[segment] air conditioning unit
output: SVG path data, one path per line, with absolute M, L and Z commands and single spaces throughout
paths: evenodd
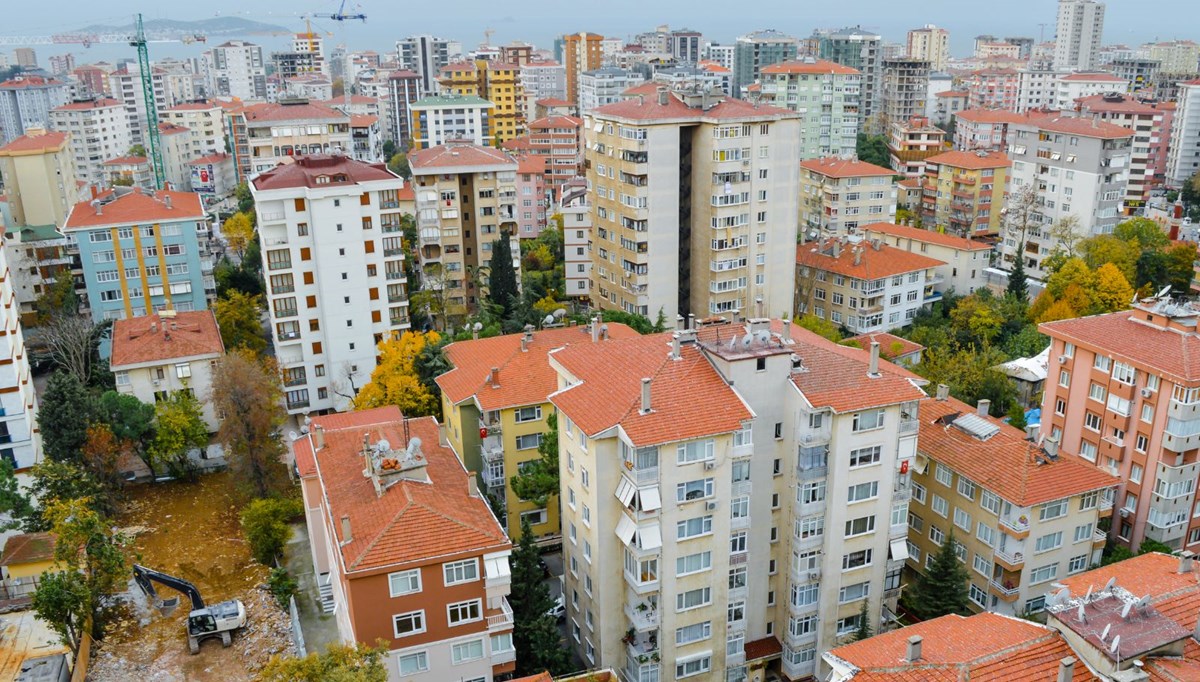
M 820 579 L 821 575 L 821 571 L 818 569 L 816 570 L 812 570 L 808 572 L 808 579 L 812 581 L 816 581 Z
M 1128 508 L 1123 508 L 1121 509 L 1120 510 L 1120 516 L 1123 518 L 1128 518 L 1130 512 Z
M 1060 355 L 1059 357 L 1058 355 L 1058 360 L 1059 364 L 1066 364 L 1068 360 L 1069 359 L 1067 355 Z
M 1140 393 L 1143 398 L 1149 398 L 1153 395 L 1153 391 L 1148 388 L 1142 388 Z
M 705 470 L 711 470 L 715 469 L 716 463 L 713 461 L 706 461 L 704 465 Z
M 715 501 L 708 501 L 706 504 L 706 511 L 715 511 L 718 507 L 718 502 L 714 500 Z

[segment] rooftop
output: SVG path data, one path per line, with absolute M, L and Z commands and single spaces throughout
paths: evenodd
M 336 119 L 343 122 L 349 118 L 346 114 L 327 106 L 301 99 L 282 101 L 278 103 L 262 103 L 246 106 L 243 111 L 247 125 L 305 120 L 324 119 Z
M 869 237 L 874 234 L 879 234 L 891 238 L 891 244 L 899 246 L 900 240 L 905 239 L 968 251 L 980 251 L 991 250 L 994 246 L 986 242 L 920 228 L 883 222 L 866 225 L 859 228 Z
M 1080 98 L 1075 100 L 1079 109 L 1084 112 L 1092 112 L 1137 115 L 1153 115 L 1164 110 L 1158 103 L 1143 102 L 1128 96 L 1117 94 L 1104 94 Z
M 742 119 L 752 120 L 763 119 L 773 120 L 783 117 L 798 117 L 796 113 L 786 109 L 730 98 L 721 93 L 705 93 L 695 95 L 691 105 L 676 92 L 668 90 L 663 99 L 656 90 L 667 87 L 657 84 L 647 84 L 655 86 L 656 92 L 641 95 L 640 88 L 632 97 L 627 91 L 625 99 L 596 108 L 592 115 L 604 118 L 621 118 L 638 121 L 703 120 Z
M 880 356 L 885 359 L 891 361 L 899 357 L 905 356 L 926 350 L 922 345 L 887 332 L 865 333 L 842 341 L 843 345 L 848 341 L 856 342 L 858 348 L 869 349 L 872 342 L 880 343 Z
M 102 97 L 81 101 L 77 101 L 56 107 L 51 111 L 82 111 L 119 106 L 123 107 L 123 103 L 115 99 Z
M 860 75 L 859 70 L 830 61 L 809 58 L 807 59 L 781 62 L 762 68 L 762 74 L 782 74 L 839 75 Z
M 479 492 L 470 495 L 469 476 L 453 449 L 440 444 L 439 426 L 432 417 L 405 419 L 396 406 L 314 417 L 307 435 L 293 442 L 300 476 L 319 478 L 338 537 L 334 538 L 347 571 L 366 571 L 401 564 L 421 564 L 470 552 L 503 551 L 512 545 Z M 377 493 L 373 479 L 364 475 L 364 444 L 380 445 L 382 441 L 402 458 L 409 447 L 424 456 L 424 481 L 401 477 Z M 348 517 L 351 536 L 345 537 L 341 518 Z
M 1123 79 L 1110 73 L 1088 72 L 1080 72 L 1064 75 L 1059 78 L 1060 81 L 1073 82 L 1101 82 L 1126 83 L 1125 79 Z
M 583 123 L 582 119 L 572 116 L 548 116 L 531 121 L 528 126 L 531 129 L 554 129 L 579 128 Z
M 144 156 L 125 155 L 127 156 L 115 157 L 104 161 L 104 165 L 120 166 L 129 165 L 144 165 L 148 164 L 148 158 Z
M 9 230 L 4 235 L 6 239 L 22 243 L 27 243 L 52 240 L 65 239 L 64 235 L 58 231 L 57 227 L 53 224 L 32 226 L 28 225 L 20 226 L 16 231 L 12 231 L 13 226 L 9 226 Z M 3 197 L 0 197 L 0 201 L 3 201 Z
M 927 165 L 945 165 L 955 168 L 974 170 L 1005 168 L 1011 167 L 1012 163 L 1005 153 L 998 151 L 964 151 L 954 150 L 935 155 L 924 160 Z
M 129 224 L 147 224 L 157 222 L 173 222 L 185 220 L 200 220 L 206 217 L 201 201 L 201 196 L 196 193 L 160 190 L 154 193 L 144 192 L 138 187 L 128 192 L 115 194 L 111 201 L 94 205 L 89 201 L 82 201 L 73 206 L 64 225 L 63 231 L 96 227 L 108 227 Z
M 480 97 L 449 94 L 448 95 L 430 96 L 419 99 L 411 104 L 409 108 L 416 109 L 422 108 L 445 107 L 478 106 L 489 107 L 493 106 L 493 103 Z
M 1023 124 L 1043 130 L 1080 136 L 1107 139 L 1115 139 L 1128 138 L 1134 135 L 1132 130 L 1110 123 L 1089 118 L 1082 118 L 1065 116 L 1058 113 L 1043 115 L 1031 113 Z
M 325 187 L 375 181 L 393 181 L 400 182 L 400 178 L 387 169 L 385 164 L 371 164 L 348 157 L 339 155 L 319 154 L 293 157 L 294 163 L 279 165 L 256 176 L 252 181 L 256 190 L 268 190 L 307 187 Z
M 0 82 L 0 89 L 21 89 L 39 87 L 46 87 L 65 86 L 65 83 L 56 79 L 33 75 L 26 75 L 22 76 L 18 76 L 12 79 Z
M 993 124 L 1002 123 L 1019 123 L 1024 122 L 1027 118 L 1025 115 L 1007 110 L 1001 109 L 966 109 L 957 112 L 953 115 L 959 120 L 974 123 L 989 123 Z
M 877 244 L 865 240 L 855 243 L 834 237 L 821 242 L 812 242 L 796 245 L 796 264 L 863 280 L 874 280 L 901 274 L 934 268 L 947 264 L 943 261 L 907 251 L 881 242 Z
M 891 176 L 895 174 L 892 170 L 866 162 L 855 159 L 846 159 L 835 157 L 826 157 L 801 161 L 801 168 L 822 174 L 828 177 L 841 178 L 873 176 Z
M 112 348 L 110 366 L 113 370 L 144 363 L 174 361 L 191 358 L 216 357 L 224 354 L 224 347 L 214 314 L 211 310 L 175 312 L 173 316 L 162 313 L 145 316 L 116 320 L 112 329 Z
M 1016 506 L 1027 507 L 1117 485 L 1118 479 L 1071 454 L 1059 453 L 1053 458 L 1047 457 L 1037 445 L 1027 440 L 1024 432 L 991 417 L 978 415 L 976 409 L 954 398 L 923 401 L 919 413 L 920 422 L 918 452 L 932 460 L 946 465 L 958 473 Z M 969 416 L 977 418 L 960 424 L 959 420 Z
M 412 171 L 447 167 L 510 165 L 515 168 L 517 161 L 502 150 L 463 142 L 449 142 L 445 144 L 410 152 L 408 158 Z
M 42 533 L 23 533 L 10 536 L 4 544 L 2 553 L 0 553 L 0 566 L 7 566 L 40 562 L 53 560 L 56 542 L 53 533 Z
M 22 156 L 57 151 L 61 150 L 68 144 L 69 134 L 65 132 L 48 131 L 38 128 L 33 128 L 0 148 L 0 156 Z
M 168 112 L 197 111 L 207 111 L 220 108 L 218 104 L 208 101 L 195 101 L 178 104 L 167 108 L 163 110 Z

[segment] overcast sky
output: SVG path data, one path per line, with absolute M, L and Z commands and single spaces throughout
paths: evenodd
M 1010 0 L 998 3 L 972 3 L 959 0 L 861 0 L 846 2 L 762 0 L 746 5 L 708 0 L 604 0 L 573 5 L 565 2 L 542 1 L 505 3 L 494 0 L 458 0 L 433 5 L 362 0 L 346 4 L 368 15 L 368 23 L 349 22 L 343 27 L 330 20 L 317 20 L 321 29 L 335 31 L 334 41 L 360 49 L 388 50 L 396 38 L 418 33 L 429 33 L 461 41 L 467 49 L 482 41 L 484 28 L 495 29 L 493 44 L 521 39 L 549 48 L 555 35 L 583 30 L 626 37 L 664 23 L 701 30 L 707 39 L 725 43 L 747 31 L 770 26 L 802 38 L 818 27 L 839 27 L 858 24 L 881 33 L 887 41 L 903 42 L 907 29 L 931 22 L 950 30 L 954 55 L 969 55 L 975 34 L 1039 37 L 1044 22 L 1045 39 L 1053 38 L 1056 0 Z M 238 3 L 221 0 L 205 3 L 152 3 L 129 0 L 53 0 L 48 3 L 6 1 L 0 13 L 0 35 L 65 32 L 93 23 L 122 23 L 140 9 L 149 18 L 197 19 L 218 14 L 235 14 L 248 5 L 252 7 L 243 17 L 302 29 L 298 13 L 336 11 L 336 1 L 254 0 Z M 1111 0 L 1107 7 L 1105 43 L 1137 44 L 1154 39 L 1200 38 L 1200 24 L 1195 23 L 1195 0 Z M 200 47 L 169 49 L 164 46 L 157 51 L 179 55 L 200 52 Z M 67 47 L 38 46 L 39 56 L 66 52 Z M 111 58 L 111 49 L 122 55 L 129 49 L 113 47 L 93 58 Z M 69 48 L 78 55 L 87 57 L 81 48 Z

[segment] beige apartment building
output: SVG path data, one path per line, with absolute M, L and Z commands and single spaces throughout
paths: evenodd
M 1040 447 L 1025 440 L 1025 433 L 988 416 L 989 401 L 981 401 L 976 409 L 948 396 L 948 387 L 939 386 L 936 399 L 922 403 L 912 499 L 909 508 L 909 568 L 919 573 L 926 570 L 945 541 L 953 535 L 957 556 L 968 568 L 971 609 L 1018 616 L 1040 612 L 1055 580 L 1083 572 L 1098 563 L 1107 536 L 1099 527 L 1101 519 L 1111 515 L 1116 478 L 1047 443 Z
M 352 150 L 348 115 L 326 106 L 302 100 L 286 100 L 281 102 L 250 105 L 234 114 L 239 120 L 232 125 L 234 145 L 238 153 L 239 172 L 244 177 L 273 168 L 287 158 L 307 154 L 327 154 L 338 153 L 349 154 Z M 244 163 L 242 149 L 246 149 Z
M 599 107 L 587 116 L 584 123 L 587 178 L 593 190 L 593 303 L 601 308 L 622 310 L 655 319 L 661 311 L 667 321 L 690 313 L 702 318 L 716 315 L 781 313 L 789 309 L 793 284 L 790 252 L 797 230 L 797 160 L 801 139 L 798 113 L 730 98 L 718 90 L 672 89 L 650 84 L 623 101 Z
M 949 30 L 928 24 L 921 28 L 908 31 L 907 36 L 907 55 L 911 58 L 928 61 L 933 71 L 944 71 L 951 57 L 949 42 Z
M 411 152 L 409 160 L 416 195 L 417 225 L 419 233 L 418 258 L 422 268 L 422 287 L 441 291 L 439 309 L 429 312 L 442 325 L 475 311 L 486 288 L 486 277 L 482 271 L 491 261 L 493 245 L 502 237 L 510 240 L 514 268 L 520 281 L 520 252 L 516 218 L 518 162 L 503 151 L 464 142 L 452 142 Z
M 897 187 L 892 180 L 894 173 L 888 169 L 858 160 L 831 157 L 801 161 L 800 184 L 800 225 L 808 234 L 813 230 L 824 230 L 834 233 L 852 232 L 862 225 L 877 222 L 894 220 L 897 201 Z
M 939 291 L 951 290 L 961 295 L 968 295 L 985 286 L 986 282 L 985 270 L 989 267 L 994 246 L 985 241 L 908 226 L 885 223 L 875 223 L 862 228 L 868 239 L 879 237 L 886 243 L 904 251 L 921 254 L 945 263 L 935 269 L 934 280 L 940 280 L 936 286 Z

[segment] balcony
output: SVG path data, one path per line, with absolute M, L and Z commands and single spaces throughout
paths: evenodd
M 499 411 L 489 411 L 481 415 L 479 419 L 479 426 L 481 433 L 487 431 L 483 434 L 485 438 L 489 435 L 498 435 L 502 433 L 501 420 Z
M 504 453 L 502 438 L 498 435 L 490 435 L 483 439 L 480 446 L 481 454 L 485 461 L 490 462 L 502 460 Z
M 637 595 L 646 595 L 657 591 L 659 586 L 659 578 L 657 572 L 642 568 L 639 575 L 634 575 L 625 570 L 624 575 L 627 584 Z M 639 562 L 642 563 L 651 563 L 649 562 Z
M 1023 549 L 1023 544 L 1015 545 L 1009 542 L 1009 546 L 1003 549 L 996 549 L 994 553 L 994 558 L 996 562 L 1008 570 L 1015 571 L 1020 571 L 1025 564 Z
M 496 468 L 492 467 L 484 467 L 481 473 L 481 476 L 487 488 L 495 494 L 503 495 L 506 482 L 506 478 L 503 467 Z
M 990 580 L 989 585 L 990 591 L 1004 601 L 1011 603 L 1017 600 L 1020 594 L 1020 586 L 1006 586 L 994 580 Z
M 1104 545 L 1107 541 L 1107 534 L 1103 531 L 1098 529 L 1093 531 L 1092 540 L 1092 544 L 1100 546 Z
M 639 632 L 635 628 L 626 632 L 622 640 L 626 644 L 627 654 L 630 659 L 636 661 L 640 664 L 654 662 L 658 662 L 660 658 L 659 654 L 658 633 L 657 629 L 646 632 Z
M 301 398 L 303 399 L 290 400 L 286 401 L 286 409 L 293 410 L 307 408 L 310 406 L 310 402 L 308 398 Z
M 1018 539 L 1023 539 L 1029 535 L 1030 525 L 1028 511 L 1012 515 L 1004 515 L 999 518 L 999 525 L 1001 530 Z
M 634 602 L 625 602 L 625 613 L 633 628 L 640 632 L 657 629 L 661 621 L 661 613 L 649 601 L 641 600 Z
M 500 597 L 500 609 L 489 609 L 489 611 L 497 611 L 499 612 L 487 616 L 488 632 L 495 632 L 513 628 L 514 618 L 512 609 L 505 597 Z
M 659 480 L 659 467 L 655 466 L 637 467 L 634 462 L 627 461 L 624 463 L 627 471 L 627 475 L 634 479 L 639 487 L 644 485 L 657 483 Z
M 793 565 L 790 571 L 790 576 L 792 581 L 799 584 L 814 582 L 819 582 L 821 575 L 821 567 L 809 568 Z

